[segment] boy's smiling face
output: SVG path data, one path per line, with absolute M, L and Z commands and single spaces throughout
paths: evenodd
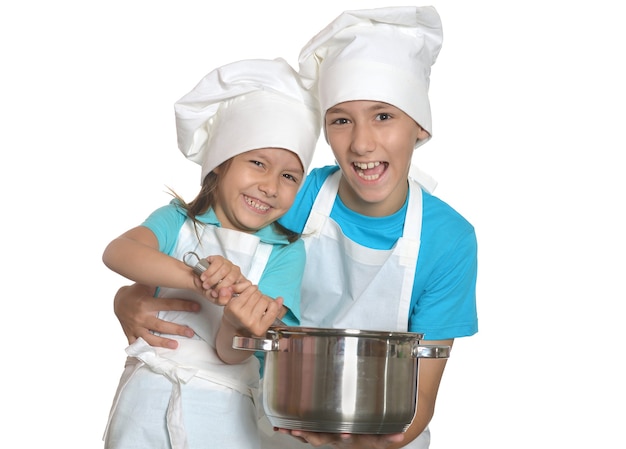
M 401 110 L 389 104 L 381 102 L 359 100 L 340 103 L 328 109 L 325 118 L 325 128 L 327 137 L 335 157 L 342 170 L 342 178 L 339 189 L 339 194 L 345 205 L 356 212 L 370 216 L 384 216 L 392 214 L 401 208 L 405 201 L 408 188 L 407 179 L 415 144 L 419 140 L 427 138 L 428 134 L 414 120 Z

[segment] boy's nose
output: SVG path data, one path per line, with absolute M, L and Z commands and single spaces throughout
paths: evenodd
M 374 150 L 376 146 L 374 137 L 372 131 L 369 127 L 365 126 L 355 126 L 353 131 L 352 140 L 352 151 L 358 154 L 365 154 L 370 152 Z

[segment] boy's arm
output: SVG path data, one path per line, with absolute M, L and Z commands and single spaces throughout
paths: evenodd
M 175 349 L 178 345 L 176 340 L 156 335 L 152 332 L 190 337 L 194 337 L 194 330 L 186 326 L 162 320 L 157 317 L 158 312 L 171 310 L 175 311 L 198 312 L 201 306 L 196 302 L 191 300 L 167 298 L 157 298 L 153 297 L 155 289 L 141 284 L 133 284 L 133 285 L 121 287 L 114 297 L 114 311 L 130 344 L 141 337 L 151 346 Z
M 419 359 L 418 388 L 418 402 L 416 414 L 411 424 L 405 433 L 405 438 L 401 444 L 389 446 L 389 449 L 399 448 L 407 444 L 412 441 L 424 431 L 430 422 L 434 414 L 436 400 L 440 384 L 446 364 L 447 358 L 437 359 L 433 359 L 423 358 Z M 448 340 L 421 340 L 421 344 L 444 346 L 453 346 L 454 339 Z

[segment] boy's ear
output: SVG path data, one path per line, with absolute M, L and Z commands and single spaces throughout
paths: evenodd
M 419 127 L 419 129 L 417 139 L 418 141 L 423 140 L 424 140 L 430 137 L 430 135 L 425 129 L 418 125 Z

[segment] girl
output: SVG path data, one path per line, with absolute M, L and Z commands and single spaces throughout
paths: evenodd
M 128 231 L 112 241 L 104 251 L 103 261 L 109 268 L 130 279 L 148 286 L 160 296 L 193 299 L 198 313 L 163 311 L 158 318 L 195 330 L 193 338 L 178 338 L 176 350 L 149 346 L 143 338 L 136 339 L 127 349 L 128 359 L 111 411 L 104 442 L 106 448 L 192 448 L 221 447 L 258 448 L 255 400 L 260 368 L 258 359 L 249 352 L 232 350 L 232 339 L 236 332 L 263 336 L 275 318 L 284 315 L 287 322 L 298 324 L 301 280 L 304 264 L 304 245 L 297 235 L 275 223 L 290 207 L 305 177 L 319 134 L 319 114 L 316 103 L 302 87 L 295 71 L 283 59 L 238 61 L 211 72 L 188 94 L 175 104 L 179 148 L 188 158 L 200 164 L 202 187 L 197 197 L 188 204 L 178 197 L 153 213 L 142 225 Z M 198 263 L 196 256 L 205 260 L 206 271 L 199 276 L 184 261 L 192 256 L 191 265 Z

